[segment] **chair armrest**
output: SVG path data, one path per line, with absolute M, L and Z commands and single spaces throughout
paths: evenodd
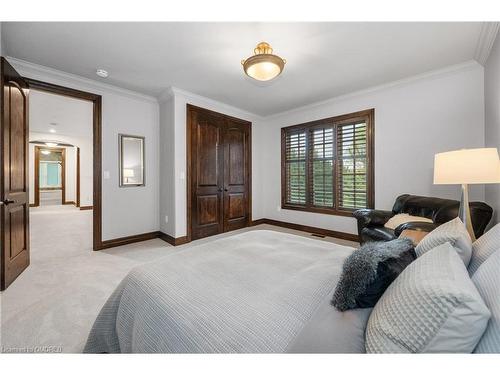
M 392 211 L 379 210 L 371 209 L 360 209 L 353 212 L 353 216 L 357 219 L 359 224 L 364 227 L 368 225 L 383 225 L 394 215 Z
M 395 228 L 394 233 L 396 237 L 399 237 L 401 233 L 405 230 L 412 230 L 417 231 L 430 232 L 439 226 L 440 225 L 435 223 L 421 222 L 408 222 L 402 224 Z

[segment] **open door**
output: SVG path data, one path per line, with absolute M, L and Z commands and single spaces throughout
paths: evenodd
M 29 266 L 29 216 L 28 179 L 28 131 L 28 87 L 25 81 L 2 56 L 1 58 L 0 75 L 0 101 L 1 105 L 0 126 L 0 159 L 2 166 L 0 170 L 0 252 L 1 259 L 0 276 L 0 291 L 5 289 Z

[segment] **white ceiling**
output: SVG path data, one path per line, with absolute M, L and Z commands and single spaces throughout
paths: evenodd
M 172 86 L 220 101 L 260 115 L 268 115 L 329 98 L 473 59 L 479 41 L 482 24 L 469 22 L 454 23 L 237 23 L 3 23 L 4 45 L 7 55 L 158 97 L 165 89 Z M 252 54 L 256 44 L 262 40 L 270 42 L 275 52 L 287 60 L 284 72 L 279 78 L 266 84 L 259 84 L 244 75 L 240 61 Z M 106 69 L 111 74 L 106 80 L 95 76 L 96 67 Z
M 93 112 L 93 106 L 91 102 L 42 92 L 34 90 L 30 90 L 29 105 L 30 132 L 37 132 L 50 134 L 49 139 L 54 140 L 58 140 L 58 135 L 77 137 L 87 137 L 92 136 Z M 55 133 L 50 133 L 51 128 L 55 130 Z M 51 125 L 51 123 L 56 123 L 56 125 Z

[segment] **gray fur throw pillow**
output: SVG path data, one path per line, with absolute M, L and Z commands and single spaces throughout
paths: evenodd
M 364 308 L 373 307 L 386 289 L 411 262 L 416 259 L 416 255 L 413 242 L 409 238 L 404 238 L 385 242 L 370 242 L 366 243 L 356 250 L 344 261 L 342 273 L 333 295 L 332 304 L 340 311 L 344 311 L 356 308 Z

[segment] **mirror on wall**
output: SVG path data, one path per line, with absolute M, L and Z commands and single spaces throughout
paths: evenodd
M 119 174 L 120 172 L 119 181 L 120 181 L 119 186 L 124 187 L 145 186 L 145 172 L 144 168 L 145 150 L 145 137 L 137 136 L 119 134 Z

